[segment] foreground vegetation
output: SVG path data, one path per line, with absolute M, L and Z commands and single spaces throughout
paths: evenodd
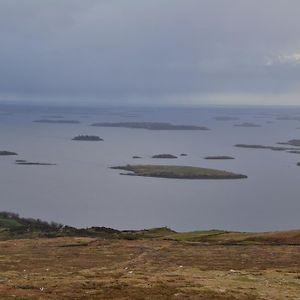
M 140 230 L 120 230 L 104 227 L 77 228 L 60 224 L 61 223 L 43 221 L 39 219 L 27 218 L 21 218 L 18 214 L 7 212 L 0 212 L 0 240 L 31 238 L 35 238 L 77 237 L 90 237 L 110 239 L 124 239 L 129 240 L 150 239 L 163 240 L 182 241 L 192 243 L 198 243 L 214 245 L 250 245 L 300 245 L 300 230 L 273 232 L 254 233 L 250 232 L 237 232 L 221 230 L 213 230 L 182 232 L 177 232 L 167 227 L 156 228 Z
M 0 299 L 133 299 L 188 299 L 219 300 L 260 300 L 299 299 L 300 283 L 300 254 L 299 247 L 293 246 L 259 246 L 255 245 L 235 246 L 218 245 L 214 246 L 193 244 L 163 240 L 111 240 L 77 237 L 65 237 L 53 239 L 27 239 L 0 242 Z
M 55 223 L 50 223 L 39 220 L 22 218 L 15 214 L 3 212 L 0 217 L 0 299 L 150 299 L 182 299 L 227 300 L 299 299 L 300 285 L 300 231 L 264 233 L 245 233 L 216 230 L 179 233 L 167 228 L 156 228 L 148 230 L 122 231 L 101 227 L 94 227 L 86 229 L 78 229 Z
M 128 171 L 132 173 L 121 173 L 124 175 L 130 175 L 150 177 L 170 178 L 181 179 L 236 179 L 247 178 L 247 176 L 241 174 L 237 174 L 221 170 L 212 169 L 196 167 L 186 166 L 162 165 L 128 165 L 124 166 L 120 166 L 112 167 L 112 169 L 118 169 Z

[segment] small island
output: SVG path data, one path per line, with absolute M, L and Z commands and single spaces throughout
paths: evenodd
M 289 142 L 280 142 L 277 144 L 284 145 L 288 145 L 298 147 L 300 146 L 300 139 L 293 139 L 291 140 L 287 141 Z
M 117 169 L 122 170 L 129 171 L 129 173 L 119 173 L 122 175 L 140 176 L 147 177 L 170 178 L 173 179 L 240 179 L 247 178 L 247 175 L 237 174 L 221 170 L 212 169 L 196 167 L 188 166 L 162 165 L 125 165 L 127 166 L 122 166 L 110 167 L 113 169 Z
M 261 127 L 261 125 L 256 124 L 248 122 L 245 122 L 240 124 L 236 124 L 233 126 L 238 127 L 244 127 L 248 128 L 257 127 Z
M 0 156 L 8 156 L 19 155 L 17 153 L 9 151 L 0 151 Z
M 295 148 L 283 147 L 274 146 L 270 146 L 247 144 L 236 144 L 235 147 L 243 148 L 256 149 L 267 149 L 275 151 L 286 151 L 290 150 L 292 151 L 296 150 L 300 150 L 300 149 Z
M 98 136 L 90 135 L 79 135 L 75 137 L 71 140 L 78 141 L 103 141 L 103 139 Z
M 208 128 L 203 126 L 187 125 L 175 125 L 170 123 L 160 122 L 126 122 L 114 123 L 106 122 L 104 123 L 97 123 L 91 124 L 91 126 L 102 127 L 119 127 L 137 129 L 158 130 L 209 130 Z
M 170 154 L 156 154 L 158 155 L 153 155 L 152 158 L 157 159 L 177 159 L 178 157 L 174 155 Z
M 229 156 L 208 156 L 203 159 L 212 160 L 231 160 L 236 158 Z
M 131 157 L 134 159 L 141 159 L 143 157 L 135 155 Z
M 182 153 L 181 152 L 180 156 L 184 157 L 189 155 L 185 153 Z
M 290 153 L 295 154 L 300 154 L 300 150 L 290 150 L 286 152 Z
M 41 123 L 58 124 L 78 124 L 81 122 L 77 120 L 58 120 L 54 119 L 56 120 L 50 119 L 39 119 L 41 120 L 36 120 L 32 122 Z
M 40 166 L 53 166 L 57 164 L 49 163 L 33 162 L 29 162 L 25 160 L 17 160 L 16 159 L 15 164 L 20 165 Z

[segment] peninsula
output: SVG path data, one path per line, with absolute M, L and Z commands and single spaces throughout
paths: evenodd
M 104 127 L 118 127 L 129 128 L 138 129 L 157 130 L 209 130 L 208 128 L 203 126 L 187 125 L 175 125 L 170 123 L 160 122 L 123 122 L 115 123 L 106 122 L 102 123 L 95 123 L 91 124 L 91 126 Z
M 237 174 L 221 170 L 212 169 L 196 167 L 188 166 L 164 165 L 125 165 L 127 166 L 122 166 L 110 167 L 113 169 L 117 169 L 122 170 L 129 171 L 129 173 L 120 173 L 123 175 L 128 175 L 150 177 L 168 178 L 179 179 L 238 179 L 247 178 L 247 175 Z
M 103 139 L 98 136 L 90 135 L 79 135 L 75 137 L 71 140 L 78 141 L 103 141 Z

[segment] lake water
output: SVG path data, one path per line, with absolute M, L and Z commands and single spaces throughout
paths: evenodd
M 93 226 L 107 226 L 119 229 L 138 229 L 162 226 L 167 226 L 179 231 L 216 228 L 232 230 L 253 231 L 293 229 L 300 227 L 300 168 L 296 165 L 300 160 L 300 155 L 277 151 L 237 148 L 233 146 L 238 143 L 271 145 L 300 137 L 300 121 L 292 120 L 276 120 L 281 116 L 300 116 L 300 109 L 292 108 L 238 107 L 164 108 L 141 108 L 137 107 L 123 108 L 114 107 L 92 108 L 59 108 L 0 106 L 0 150 L 16 151 L 20 156 L 0 156 L 0 171 L 1 210 L 16 212 L 25 217 L 33 217 L 80 227 Z M 129 163 L 148 164 L 177 164 L 222 169 L 248 175 L 248 179 L 234 180 L 184 180 L 123 176 L 108 167 Z M 210 127 L 210 131 L 156 131 L 137 129 L 89 127 L 92 122 L 114 122 L 149 121 L 162 121 L 177 124 L 194 124 Z M 67 119 L 79 120 L 81 124 L 50 124 L 34 123 L 33 120 L 49 117 L 57 114 Z M 75 142 L 70 139 L 79 134 L 97 135 L 103 138 L 104 142 Z M 15 165 L 15 159 L 25 159 L 29 161 L 56 163 L 56 166 L 29 166 Z M 177 155 L 187 152 L 188 156 L 173 160 L 151 159 L 151 155 L 166 153 Z M 231 155 L 236 160 L 204 160 L 207 155 Z M 263 126 L 250 128 L 232 126 L 243 122 L 252 122 Z M 220 116 L 240 117 L 237 121 L 218 121 L 213 118 Z M 138 160 L 131 159 L 133 155 L 143 156 Z

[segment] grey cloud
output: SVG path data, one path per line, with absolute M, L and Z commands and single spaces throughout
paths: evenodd
M 87 0 L 83 1 L 75 0 L 1 0 L 0 5 L 0 95 L 13 95 L 17 98 L 44 97 L 61 97 L 93 99 L 116 101 L 125 101 L 133 97 L 160 99 L 171 97 L 177 94 L 183 96 L 190 94 L 200 95 L 215 94 L 271 94 L 296 92 L 299 85 L 300 65 L 290 63 L 291 58 L 300 51 L 300 27 L 298 23 L 299 1 L 295 0 L 183 0 Z

